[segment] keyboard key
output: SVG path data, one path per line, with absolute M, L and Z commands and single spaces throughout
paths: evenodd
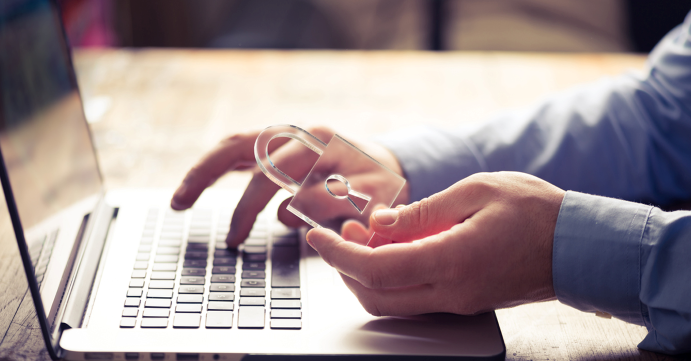
M 274 238 L 279 237 L 294 237 L 297 235 L 297 231 L 295 229 L 285 228 L 280 226 L 276 227 L 277 225 L 275 224 L 273 229 L 272 234 Z
M 299 288 L 300 286 L 299 263 L 299 248 L 295 247 L 274 247 L 272 254 L 272 276 L 271 283 L 274 288 L 292 287 Z
M 272 319 L 270 322 L 270 327 L 273 329 L 301 329 L 301 320 L 299 319 Z
M 158 242 L 159 247 L 163 246 L 164 247 L 180 247 L 182 243 L 182 241 L 180 240 L 175 240 L 163 239 Z
M 234 294 L 232 293 L 210 293 L 209 296 L 209 301 L 234 301 Z
M 252 279 L 248 279 L 246 280 L 242 280 L 241 283 L 241 288 L 265 288 L 267 283 L 263 280 Z
M 148 262 L 144 261 L 137 261 L 136 263 L 135 261 L 134 268 L 136 270 L 146 270 L 148 267 Z
M 245 288 L 240 290 L 240 296 L 247 297 L 265 297 L 266 295 L 266 291 L 265 289 L 257 288 Z
M 129 286 L 131 288 L 141 288 L 143 287 L 145 282 L 144 279 L 134 279 L 130 281 Z
M 133 289 L 128 289 L 127 296 L 128 297 L 141 297 L 143 292 L 144 291 L 140 288 L 137 288 Z
M 178 295 L 177 300 L 178 303 L 202 303 L 203 301 L 203 295 L 195 294 L 188 294 L 184 295 Z
M 207 271 L 203 268 L 184 268 L 182 271 L 182 276 L 205 276 L 206 272 Z
M 235 258 L 237 257 L 237 252 L 236 250 L 220 249 L 222 250 L 218 250 L 214 251 L 214 257 L 218 257 Z
M 202 305 L 199 303 L 182 303 L 176 305 L 176 312 L 179 313 L 201 313 L 202 309 Z
M 195 251 L 187 251 L 185 255 L 185 259 L 188 260 L 205 260 L 209 257 L 207 252 Z
M 210 240 L 210 236 L 192 236 L 188 237 L 188 243 L 203 243 L 205 244 L 209 242 Z
M 244 245 L 247 246 L 266 246 L 267 244 L 267 242 L 265 238 L 249 238 L 244 241 Z
M 166 232 L 161 232 L 160 238 L 163 239 L 171 239 L 173 240 L 182 239 L 183 234 L 181 233 L 183 232 L 172 231 L 168 231 Z
M 175 285 L 175 281 L 163 280 L 152 280 L 149 285 L 149 289 L 173 289 Z
M 266 276 L 264 271 L 243 271 L 241 275 L 242 279 L 265 279 Z
M 223 237 L 224 240 L 222 241 L 217 241 L 215 244 L 215 249 L 218 250 L 225 250 L 229 249 L 226 243 L 225 244 L 225 237 Z
M 238 310 L 238 328 L 264 328 L 265 309 L 262 307 L 240 307 Z
M 141 328 L 166 328 L 168 324 L 168 318 L 143 318 L 140 325 Z
M 168 298 L 168 299 L 172 298 L 173 294 L 173 290 L 164 290 L 158 289 L 160 290 L 148 290 L 147 295 L 148 298 Z
M 246 262 L 264 262 L 268 259 L 266 254 L 245 254 L 243 257 L 243 261 Z
M 142 316 L 145 317 L 165 317 L 165 318 L 169 317 L 170 311 L 169 309 L 165 308 L 145 308 Z
M 274 309 L 270 311 L 270 318 L 274 319 L 281 318 L 285 318 L 300 319 L 302 314 L 301 310 L 297 309 Z
M 235 276 L 233 275 L 227 275 L 221 274 L 219 275 L 212 275 L 211 279 L 211 283 L 234 283 L 235 281 Z
M 150 253 L 146 252 L 147 253 L 138 253 L 136 257 L 136 261 L 148 261 L 150 258 Z
M 126 298 L 125 303 L 125 307 L 139 307 L 141 302 L 141 299 L 139 298 Z
M 124 317 L 137 317 L 138 313 L 138 308 L 129 307 L 125 307 L 122 313 L 123 318 Z
M 177 264 L 173 263 L 155 263 L 153 267 L 153 271 L 177 271 Z
M 210 288 L 210 292 L 234 292 L 235 290 L 235 286 L 234 284 L 226 283 L 214 283 L 216 284 L 211 284 Z
M 274 309 L 300 309 L 301 307 L 301 301 L 299 300 L 272 300 L 271 303 L 271 308 Z
M 244 262 L 243 265 L 242 269 L 245 270 L 259 270 L 264 271 L 266 267 L 265 263 L 261 262 Z
M 208 251 L 208 244 L 202 243 L 191 243 L 187 245 L 187 250 L 202 251 Z
M 203 277 L 182 277 L 181 280 L 180 284 L 183 285 L 204 285 L 205 283 L 205 278 Z
M 245 254 L 266 254 L 267 252 L 267 247 L 265 246 L 245 246 L 243 250 L 244 255 Z
M 143 253 L 147 253 L 151 251 L 152 247 L 151 245 L 145 244 L 144 245 L 140 245 L 138 249 L 138 252 Z
M 235 266 L 237 262 L 235 258 L 223 257 L 218 257 L 220 258 L 215 258 L 213 261 L 213 265 L 216 266 Z
M 174 317 L 173 328 L 200 328 L 201 316 L 202 315 L 193 313 L 177 313 Z
M 235 274 L 236 270 L 237 269 L 233 266 L 218 266 L 212 268 L 212 274 Z
M 273 241 L 273 245 L 276 246 L 298 246 L 298 237 L 296 236 L 278 237 L 274 236 Z
M 140 241 L 140 245 L 149 245 L 153 244 L 154 240 L 154 238 L 149 236 L 145 237 L 142 237 Z
M 179 256 L 175 255 L 157 255 L 155 258 L 155 263 L 177 263 L 179 258 Z
M 209 302 L 207 307 L 208 311 L 217 310 L 223 310 L 232 311 L 234 307 L 234 303 L 232 302 L 224 302 L 212 301 L 210 302 Z
M 301 294 L 300 289 L 292 288 L 287 288 L 283 289 L 272 289 L 271 292 L 271 298 L 274 299 L 299 299 L 301 298 Z
M 206 259 L 200 260 L 202 259 L 193 259 L 195 260 L 186 259 L 183 264 L 183 267 L 194 268 L 205 268 L 207 267 L 207 263 Z
M 131 274 L 131 278 L 145 278 L 147 273 L 146 270 L 133 270 Z
M 261 297 L 240 297 L 240 300 L 239 305 L 242 306 L 265 306 L 265 298 Z
M 126 317 L 125 317 L 121 319 L 120 326 L 122 328 L 134 328 L 136 324 L 136 318 Z
M 179 289 L 178 293 L 183 294 L 203 294 L 204 292 L 204 288 L 203 286 L 185 285 L 184 286 L 180 286 Z
M 157 255 L 179 255 L 180 253 L 180 248 L 178 247 L 160 247 L 155 251 Z
M 169 299 L 155 298 L 150 298 L 145 300 L 145 307 L 150 308 L 170 308 L 173 302 Z
M 151 277 L 152 280 L 175 280 L 176 276 L 176 272 L 171 272 L 165 271 L 167 272 L 154 271 L 156 272 L 152 272 Z
M 208 311 L 206 315 L 206 328 L 232 328 L 233 312 L 227 311 Z

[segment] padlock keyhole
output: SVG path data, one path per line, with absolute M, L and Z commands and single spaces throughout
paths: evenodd
M 332 174 L 325 180 L 324 185 L 328 193 L 333 197 L 337 199 L 342 199 L 346 200 L 361 214 L 363 213 L 367 205 L 371 201 L 371 197 L 365 194 L 353 190 L 346 178 L 338 174 Z M 335 190 L 340 190 L 342 194 L 345 187 L 345 194 L 343 195 L 335 192 Z
M 348 190 L 346 184 L 339 180 L 335 179 L 328 179 L 327 182 L 327 186 L 330 191 L 333 195 L 335 197 L 339 199 L 347 198 L 348 196 Z

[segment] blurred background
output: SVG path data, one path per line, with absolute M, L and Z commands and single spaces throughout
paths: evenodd
M 577 52 L 648 52 L 665 33 L 681 22 L 691 7 L 691 0 L 667 0 L 663 2 L 642 0 L 323 0 L 60 0 L 67 31 L 73 47 L 142 47 L 280 49 L 424 50 L 475 50 Z

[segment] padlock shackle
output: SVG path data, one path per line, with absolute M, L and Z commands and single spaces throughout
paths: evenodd
M 255 142 L 255 146 L 254 151 L 256 160 L 259 167 L 265 175 L 275 183 L 293 195 L 295 195 L 301 186 L 301 184 L 276 167 L 270 158 L 268 144 L 274 139 L 283 137 L 293 139 L 298 141 L 314 152 L 321 156 L 325 149 L 327 144 L 322 141 L 303 129 L 292 125 L 274 125 L 266 128 L 259 134 Z

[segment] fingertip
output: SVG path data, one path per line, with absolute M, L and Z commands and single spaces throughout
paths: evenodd
M 325 242 L 327 242 L 335 236 L 335 232 L 325 228 L 314 228 L 307 232 L 306 239 L 308 243 L 314 248 L 317 249 Z

